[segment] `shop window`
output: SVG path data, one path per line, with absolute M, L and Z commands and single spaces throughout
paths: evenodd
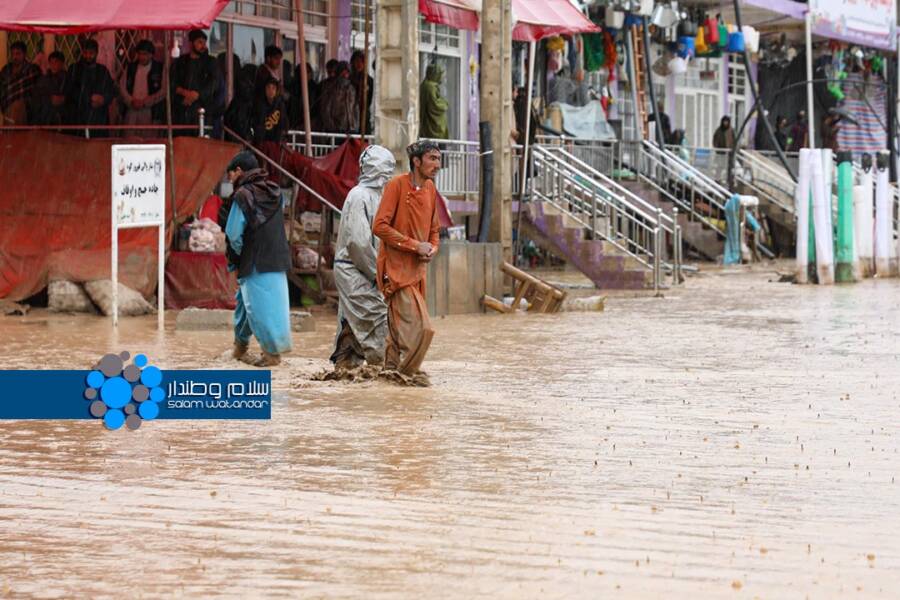
M 33 61 L 37 55 L 43 53 L 44 43 L 43 34 L 39 33 L 24 32 L 10 31 L 7 36 L 7 55 L 12 44 L 16 42 L 24 42 L 27 48 L 26 53 L 28 61 Z
M 80 46 L 83 41 L 95 36 L 91 35 L 56 35 L 54 42 L 56 51 L 60 51 L 64 55 L 67 66 L 80 61 Z
M 728 75 L 728 90 L 730 95 L 746 96 L 746 72 L 744 66 L 739 64 L 734 64 L 733 62 L 729 62 Z
M 370 16 L 369 30 L 370 36 L 374 36 L 374 27 L 376 19 L 376 8 L 374 0 L 351 0 L 351 28 L 353 33 L 362 36 L 365 32 L 365 7 L 367 2 L 369 6 Z
M 304 0 L 303 5 L 304 23 L 312 27 L 327 27 L 329 18 L 329 4 L 328 0 Z
M 258 65 L 264 63 L 264 51 L 266 46 L 275 44 L 276 34 L 274 29 L 250 26 L 241 24 L 233 24 L 233 31 L 234 40 L 233 47 L 234 54 L 240 61 L 241 65 L 249 64 Z
M 427 23 L 420 14 L 419 32 L 420 34 L 420 44 L 422 48 L 431 48 L 435 47 L 439 49 L 444 48 L 458 50 L 460 47 L 460 30 L 443 25 Z
M 124 71 L 129 62 L 136 60 L 135 49 L 138 43 L 144 39 L 152 39 L 152 35 L 150 31 L 144 30 L 117 30 L 115 33 L 115 49 L 116 63 L 115 67 L 109 66 L 113 76 Z
M 461 126 L 460 83 L 461 79 L 460 64 L 460 58 L 431 53 L 420 52 L 420 81 L 424 81 L 428 66 L 434 63 L 440 66 L 444 72 L 444 77 L 440 89 L 441 95 L 449 101 L 448 118 L 448 128 L 451 139 L 459 139 Z
M 292 6 L 292 0 L 233 0 L 226 5 L 224 12 L 247 16 L 254 16 L 286 21 L 290 21 L 293 19 Z

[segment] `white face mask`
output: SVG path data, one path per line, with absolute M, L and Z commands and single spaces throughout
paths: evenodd
M 219 196 L 224 199 L 230 197 L 233 193 L 234 189 L 232 183 L 228 181 L 224 181 L 219 183 Z

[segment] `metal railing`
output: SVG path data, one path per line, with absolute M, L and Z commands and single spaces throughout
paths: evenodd
M 312 132 L 311 158 L 318 158 L 326 155 L 334 150 L 350 138 L 359 138 L 359 134 Z M 290 130 L 285 133 L 284 142 L 291 150 L 301 153 L 306 156 L 305 131 L 299 130 Z M 362 138 L 368 143 L 372 143 L 374 136 L 369 135 Z
M 795 214 L 794 197 L 796 184 L 784 168 L 767 157 L 751 150 L 739 150 L 738 158 L 743 168 L 738 174 L 738 178 L 757 193 L 789 213 Z
M 617 140 L 610 141 L 588 140 L 565 136 L 537 135 L 536 143 L 546 148 L 562 148 L 569 154 L 576 157 L 596 171 L 603 173 L 612 173 L 616 167 L 616 162 L 619 150 Z
M 559 156 L 559 152 L 535 145 L 533 155 L 533 176 L 531 180 L 531 197 L 551 205 L 587 229 L 593 238 L 605 241 L 653 272 L 654 287 L 657 291 L 662 286 L 662 270 L 664 266 L 672 271 L 674 281 L 680 281 L 680 228 L 675 220 L 652 206 L 647 209 L 631 204 L 626 196 L 613 187 L 602 184 L 600 180 L 585 175 L 581 166 L 569 161 L 575 157 Z M 666 232 L 672 233 L 673 263 L 668 265 L 663 259 Z
M 481 165 L 481 151 L 479 142 L 460 140 L 436 140 L 429 140 L 437 143 L 441 149 L 441 168 L 435 180 L 435 185 L 443 195 L 469 198 L 479 196 L 479 180 Z
M 701 172 L 651 142 L 645 140 L 641 142 L 623 142 L 623 163 L 628 164 L 641 180 L 670 202 L 686 213 L 688 219 L 701 222 L 716 232 L 721 237 L 725 238 L 725 213 L 724 206 L 728 196 L 727 192 Z

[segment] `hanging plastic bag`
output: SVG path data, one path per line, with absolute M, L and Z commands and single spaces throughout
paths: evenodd
M 708 17 L 705 22 L 706 38 L 707 43 L 711 46 L 717 46 L 719 43 L 719 35 L 718 22 L 713 17 Z
M 721 17 L 721 15 L 718 15 L 718 25 L 719 47 L 723 49 L 727 47 L 728 43 L 729 33 L 728 28 L 724 21 Z
M 705 54 L 709 52 L 709 48 L 707 45 L 705 34 L 705 29 L 702 27 L 698 27 L 698 32 L 695 38 L 695 50 L 697 55 L 701 55 Z
M 745 42 L 743 32 L 737 31 L 729 34 L 727 49 L 728 52 L 733 53 L 743 53 L 745 50 Z

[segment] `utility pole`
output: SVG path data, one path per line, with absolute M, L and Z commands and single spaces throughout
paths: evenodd
M 502 243 L 504 260 L 512 263 L 512 177 L 513 161 L 510 137 L 512 118 L 512 78 L 511 74 L 512 30 L 511 0 L 484 0 L 482 12 L 482 35 L 480 85 L 480 120 L 492 123 L 492 146 L 494 154 L 494 179 L 492 212 L 488 240 Z
M 419 23 L 418 4 L 416 0 L 380 0 L 377 4 L 376 32 L 378 43 L 376 74 L 374 122 L 377 142 L 393 152 L 398 161 L 398 170 L 405 170 L 407 164 L 406 147 L 417 139 L 419 128 Z

